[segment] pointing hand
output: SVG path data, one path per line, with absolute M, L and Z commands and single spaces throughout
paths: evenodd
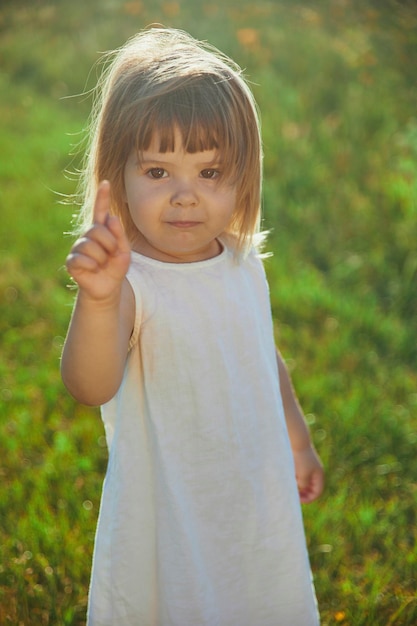
M 118 217 L 110 215 L 110 182 L 102 181 L 99 185 L 93 211 L 93 224 L 83 236 L 75 242 L 66 260 L 67 270 L 82 291 L 93 300 L 105 300 L 112 297 L 115 290 L 119 290 L 130 264 L 130 246 L 120 221 Z

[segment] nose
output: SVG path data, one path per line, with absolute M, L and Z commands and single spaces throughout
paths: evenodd
M 192 207 L 198 205 L 198 196 L 197 191 L 195 187 L 191 181 L 185 180 L 176 181 L 174 187 L 172 191 L 171 202 L 173 206 L 180 207 Z

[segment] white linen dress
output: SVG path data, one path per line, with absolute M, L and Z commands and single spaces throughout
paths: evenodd
M 136 300 L 136 319 L 122 384 L 116 396 L 102 408 L 109 453 L 96 538 L 88 610 L 88 626 L 317 626 L 319 620 L 307 553 L 292 456 L 284 418 L 278 378 L 268 287 L 262 263 L 254 252 L 238 262 L 227 245 L 219 256 L 205 261 L 183 264 L 164 263 L 133 253 L 128 275 Z

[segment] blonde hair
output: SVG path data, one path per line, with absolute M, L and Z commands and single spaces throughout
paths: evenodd
M 133 243 L 137 231 L 125 202 L 124 185 L 124 168 L 131 151 L 135 148 L 139 153 L 148 148 L 156 133 L 160 139 L 160 152 L 173 151 L 175 130 L 179 129 L 185 151 L 192 152 L 217 149 L 224 165 L 224 175 L 236 186 L 237 194 L 236 208 L 225 234 L 232 235 L 238 252 L 245 252 L 254 244 L 260 225 L 262 154 L 259 117 L 256 103 L 239 66 L 211 45 L 198 41 L 183 31 L 158 27 L 141 31 L 119 49 L 106 55 L 105 59 L 109 62 L 98 81 L 90 122 L 90 141 L 80 182 L 81 209 L 78 218 L 77 232 L 82 233 L 91 223 L 93 205 L 99 182 L 105 178 L 112 184 L 111 212 L 119 216 L 129 239 Z

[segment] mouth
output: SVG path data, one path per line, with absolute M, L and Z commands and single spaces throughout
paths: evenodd
M 171 221 L 167 223 L 174 228 L 183 229 L 189 229 L 197 226 L 201 224 L 201 222 L 197 221 Z

